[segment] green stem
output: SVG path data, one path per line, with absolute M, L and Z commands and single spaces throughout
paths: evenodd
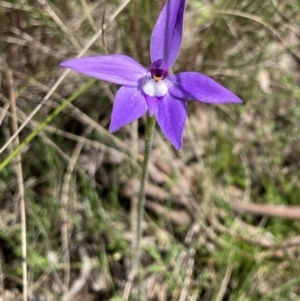
M 146 184 L 148 176 L 148 166 L 151 152 L 152 148 L 153 137 L 155 125 L 155 116 L 151 117 L 147 114 L 146 127 L 145 147 L 144 154 L 144 158 L 140 186 L 140 190 L 137 207 L 137 231 L 135 257 L 136 255 L 135 262 L 135 269 L 138 274 L 138 300 L 142 300 L 142 283 L 141 262 L 141 251 L 142 229 L 142 225 L 144 214 L 145 196 L 145 192 Z

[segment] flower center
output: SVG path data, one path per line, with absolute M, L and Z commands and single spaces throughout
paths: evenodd
M 162 59 L 160 59 L 151 64 L 149 71 L 151 75 L 151 79 L 147 80 L 144 85 L 142 89 L 145 94 L 149 96 L 162 97 L 167 93 L 168 89 L 167 84 L 163 81 L 168 75 L 168 70 L 167 66 Z

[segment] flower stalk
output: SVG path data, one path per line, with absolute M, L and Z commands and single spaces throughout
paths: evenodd
M 132 248 L 135 252 L 132 261 L 132 274 L 138 278 L 138 300 L 142 300 L 141 248 L 142 230 L 142 224 L 144 215 L 145 191 L 148 172 L 148 167 L 152 145 L 154 128 L 156 120 L 160 128 L 167 138 L 178 151 L 182 149 L 183 132 L 187 116 L 187 102 L 193 100 L 206 103 L 216 104 L 241 103 L 241 99 L 233 93 L 209 77 L 201 73 L 191 71 L 174 74 L 169 74 L 179 54 L 181 48 L 186 0 L 167 0 L 153 29 L 150 45 L 150 60 L 151 64 L 148 69 L 129 56 L 120 54 L 111 54 L 81 58 L 70 59 L 61 63 L 61 66 L 98 79 L 122 85 L 115 96 L 109 129 L 110 132 L 115 132 L 123 126 L 136 120 L 147 113 L 145 150 L 140 189 L 137 206 L 136 241 Z
M 151 117 L 147 114 L 146 125 L 145 147 L 144 152 L 144 159 L 142 168 L 142 172 L 140 185 L 140 189 L 137 207 L 137 225 L 135 251 L 135 260 L 133 263 L 133 270 L 137 273 L 138 287 L 138 300 L 142 300 L 142 282 L 141 259 L 141 251 L 142 229 L 142 225 L 144 217 L 144 212 L 146 192 L 146 186 L 148 175 L 148 167 L 152 148 L 154 131 L 156 120 L 154 116 Z

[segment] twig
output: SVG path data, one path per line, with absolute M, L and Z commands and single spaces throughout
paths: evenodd
M 221 284 L 220 289 L 216 298 L 215 301 L 222 301 L 224 296 L 225 295 L 228 284 L 229 283 L 233 268 L 233 266 L 231 265 L 229 265 L 226 270 L 224 277 Z
M 27 258 L 26 239 L 26 222 L 25 201 L 25 197 L 23 181 L 23 176 L 21 159 L 21 155 L 19 152 L 15 157 L 15 161 L 18 187 L 20 208 L 21 226 L 22 251 L 22 261 L 23 283 L 23 301 L 27 301 L 28 290 L 27 283 L 27 261 L 26 263 Z M 12 122 L 12 129 L 15 134 L 18 129 L 18 127 L 16 101 L 17 96 L 15 92 L 13 78 L 11 70 L 7 68 L 6 73 L 8 84 L 9 92 L 9 96 L 11 104 Z M 19 138 L 17 134 L 14 144 L 14 148 L 18 147 L 19 143 Z
M 233 209 L 238 212 L 243 213 L 252 213 L 257 215 L 270 216 L 291 219 L 300 219 L 300 207 L 298 206 L 273 205 L 268 204 L 264 204 L 246 203 L 239 201 L 235 201 L 231 203 L 230 203 Z
M 6 103 L 3 108 L 2 111 L 2 113 L 0 115 L 0 125 L 2 124 L 4 117 L 5 117 L 8 110 L 10 106 L 10 103 Z
M 184 286 L 181 292 L 180 296 L 179 301 L 184 301 L 186 300 L 188 296 L 189 288 L 191 282 L 193 270 L 195 262 L 195 254 L 196 252 L 193 246 L 189 250 L 188 255 L 187 253 L 188 257 L 187 269 L 184 281 Z
M 62 221 L 63 221 L 61 233 L 62 239 L 62 244 L 64 256 L 65 269 L 64 282 L 64 291 L 63 296 L 68 295 L 68 291 L 70 278 L 70 264 L 69 259 L 68 236 L 68 226 L 67 209 L 69 190 L 69 185 L 74 168 L 84 144 L 84 139 L 77 143 L 77 144 L 68 165 L 66 173 L 64 179 L 62 189 L 61 201 L 62 207 Z M 92 127 L 88 127 L 85 132 L 84 136 L 88 135 L 92 131 Z
M 226 292 L 232 273 L 233 269 L 232 260 L 234 258 L 235 254 L 234 248 L 230 248 L 227 260 L 227 266 L 226 271 L 220 286 L 219 291 L 215 299 L 215 301 L 222 301 Z M 230 230 L 231 236 L 232 237 L 234 237 L 239 227 L 238 222 L 238 218 L 236 218 L 233 225 Z M 234 241 L 231 241 L 232 245 L 235 245 Z
M 56 51 L 55 51 L 49 47 L 44 45 L 36 39 L 28 34 L 15 27 L 11 26 L 9 27 L 10 31 L 14 34 L 21 37 L 20 43 L 24 45 L 28 45 L 29 44 L 47 54 L 53 56 L 57 58 L 59 58 L 59 53 Z
M 70 41 L 74 47 L 79 53 L 81 49 L 81 45 L 79 43 L 71 33 L 69 29 L 64 23 L 61 19 L 56 13 L 52 7 L 53 5 L 50 1 L 49 4 L 47 0 L 38 0 L 47 12 L 48 14 L 61 29 L 64 33 L 66 33 Z
M 78 293 L 85 284 L 88 279 L 89 279 L 92 268 L 92 264 L 84 247 L 82 245 L 79 249 L 79 253 L 81 258 L 82 264 L 81 272 L 80 273 L 80 277 L 74 281 L 72 286 L 68 292 L 64 297 L 64 300 L 67 301 L 72 300 L 74 296 Z
M 3 301 L 5 301 L 4 298 L 4 283 L 3 279 L 4 280 L 2 268 L 2 263 L 1 265 L 2 261 L 2 259 L 1 257 L 0 264 L 0 296 L 3 296 Z
M 105 41 L 104 29 L 106 28 L 104 28 L 105 22 L 106 9 L 107 5 L 107 0 L 105 0 L 104 4 L 104 8 L 102 16 L 102 20 L 101 24 L 102 28 L 102 42 L 105 53 L 108 54 L 108 53 Z
M 81 0 L 81 3 L 84 10 L 85 16 L 86 14 L 86 19 L 87 19 L 90 25 L 90 26 L 94 32 L 97 32 L 97 28 L 92 16 L 91 13 L 90 9 L 86 1 L 87 0 Z

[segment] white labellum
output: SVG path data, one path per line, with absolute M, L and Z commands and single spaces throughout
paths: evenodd
M 156 82 L 154 79 L 149 79 L 144 85 L 142 89 L 143 89 L 143 91 L 146 95 L 151 96 L 161 97 L 165 95 L 167 93 L 168 89 L 168 88 L 165 82 L 161 80 Z

